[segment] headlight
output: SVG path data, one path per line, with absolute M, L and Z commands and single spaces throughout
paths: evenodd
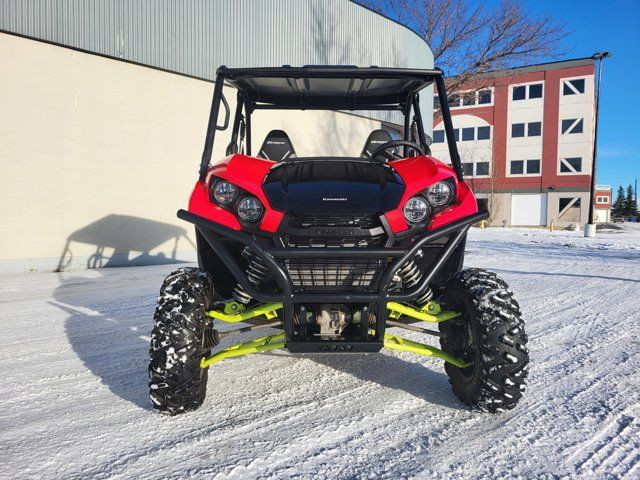
M 418 223 L 423 221 L 427 216 L 429 212 L 429 207 L 426 200 L 420 196 L 416 196 L 408 200 L 403 209 L 404 215 L 407 221 L 414 223 Z
M 447 182 L 439 182 L 427 188 L 427 198 L 430 204 L 435 207 L 443 206 L 452 200 L 453 193 L 450 184 Z
M 254 222 L 258 220 L 261 216 L 263 211 L 263 207 L 259 200 L 254 197 L 246 197 L 239 202 L 237 209 L 238 216 L 244 221 L 249 222 Z
M 226 205 L 233 203 L 236 199 L 238 195 L 238 191 L 237 187 L 233 184 L 225 181 L 220 181 L 215 185 L 213 195 L 216 201 L 221 204 Z

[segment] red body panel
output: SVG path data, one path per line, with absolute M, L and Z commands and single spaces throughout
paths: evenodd
M 285 213 L 278 211 L 271 207 L 262 188 L 262 184 L 268 172 L 276 162 L 268 160 L 236 154 L 209 168 L 206 179 L 206 185 L 196 183 L 189 202 L 189 211 L 193 213 L 235 230 L 241 230 L 241 226 L 234 214 L 216 205 L 209 200 L 208 189 L 213 176 L 222 178 L 255 195 L 265 207 L 265 213 L 259 227 L 263 232 L 276 233 Z M 474 195 L 466 183 L 458 182 L 452 169 L 433 157 L 423 156 L 397 160 L 389 163 L 403 180 L 406 187 L 398 208 L 384 214 L 393 232 L 398 233 L 410 229 L 403 215 L 403 207 L 408 199 L 417 194 L 436 182 L 452 178 L 456 186 L 456 196 L 455 203 L 434 215 L 426 230 L 432 230 L 477 212 L 477 205 Z
M 220 224 L 239 231 L 241 226 L 234 214 L 210 202 L 208 195 L 208 189 L 213 176 L 222 178 L 253 194 L 261 201 L 265 208 L 265 213 L 259 226 L 261 230 L 272 233 L 276 231 L 285 213 L 272 209 L 262 189 L 262 183 L 268 172 L 275 162 L 268 160 L 236 154 L 209 168 L 206 179 L 206 188 L 199 181 L 196 185 L 190 199 L 189 206 L 189 211 Z
M 409 229 L 403 213 L 403 208 L 406 202 L 413 196 L 424 190 L 431 185 L 451 177 L 456 185 L 456 198 L 455 203 L 435 214 L 425 230 L 432 230 L 477 212 L 477 203 L 471 190 L 465 182 L 458 182 L 454 171 L 448 166 L 433 157 L 422 156 L 398 160 L 389 163 L 405 182 L 406 189 L 397 209 L 387 212 L 385 216 L 393 232 L 398 233 Z

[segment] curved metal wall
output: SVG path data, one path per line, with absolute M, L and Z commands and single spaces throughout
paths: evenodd
M 135 0 L 0 0 L 0 29 L 68 46 L 211 80 L 217 66 L 223 64 L 230 66 L 267 66 L 317 64 L 342 64 L 429 68 L 433 67 L 433 56 L 427 44 L 410 30 L 361 6 L 346 0 Z

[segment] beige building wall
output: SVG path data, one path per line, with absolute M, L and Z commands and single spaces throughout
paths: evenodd
M 193 228 L 175 217 L 176 209 L 185 207 L 197 175 L 213 87 L 211 83 L 0 33 L 0 217 L 0 273 L 156 263 L 195 259 Z M 358 155 L 370 131 L 380 126 L 380 122 L 352 115 L 324 112 L 258 112 L 253 119 L 253 145 L 256 152 L 269 129 L 282 128 L 288 132 L 299 156 L 321 154 Z M 229 135 L 228 131 L 218 133 L 214 157 L 222 157 Z M 228 91 L 229 102 L 234 109 L 235 95 Z

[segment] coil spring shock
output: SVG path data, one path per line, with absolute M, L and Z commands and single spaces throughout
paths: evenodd
M 249 247 L 245 247 L 241 255 L 248 260 L 248 265 L 246 269 L 246 274 L 250 283 L 258 288 L 264 280 L 268 272 L 268 270 L 260 258 L 253 254 L 253 253 Z M 239 302 L 246 305 L 253 299 L 245 290 L 239 282 L 237 284 L 233 291 L 232 296 Z
M 402 287 L 410 289 L 418 284 L 422 280 L 423 275 L 414 259 L 411 259 L 401 266 L 394 277 L 395 289 L 397 290 Z M 432 299 L 433 295 L 432 289 L 428 288 L 424 293 L 415 299 L 416 304 L 424 305 Z M 422 250 L 420 250 L 416 253 L 416 257 L 420 257 L 423 255 Z

